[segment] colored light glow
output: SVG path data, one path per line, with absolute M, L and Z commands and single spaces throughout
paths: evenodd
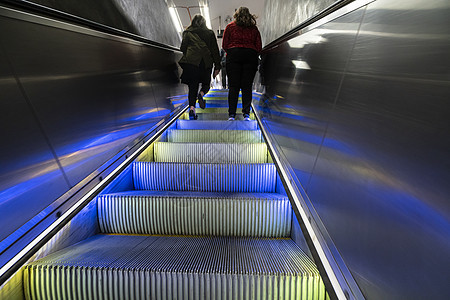
M 264 137 L 268 141 L 267 145 L 273 155 L 273 159 L 279 168 L 278 170 L 280 175 L 286 183 L 286 188 L 290 192 L 294 204 L 297 209 L 314 246 L 331 283 L 338 298 L 339 299 L 347 299 L 345 295 L 339 280 L 335 271 L 337 266 L 332 266 L 328 258 L 322 243 L 323 238 L 321 236 L 319 231 L 317 234 L 308 218 L 308 214 L 301 203 L 302 196 L 297 194 L 293 184 L 289 178 L 288 173 L 285 169 L 273 146 L 269 141 L 267 132 L 261 124 L 259 124 Z M 256 114 L 255 114 L 258 121 L 260 117 Z
M 128 165 L 137 158 L 140 153 L 144 151 L 154 141 L 153 137 L 144 143 L 137 151 L 132 154 L 102 181 L 65 212 L 40 234 L 30 242 L 16 255 L 12 259 L 2 266 L 0 268 L 0 277 L 2 276 L 17 263 L 43 239 L 48 235 L 60 224 L 66 221 L 72 213 L 85 203 L 87 199 L 91 199 L 97 194 L 117 175 Z M 172 123 L 170 122 L 166 124 L 153 135 L 157 137 L 169 127 Z M 174 117 L 173 119 L 177 119 L 180 115 L 184 113 L 184 110 L 180 110 Z

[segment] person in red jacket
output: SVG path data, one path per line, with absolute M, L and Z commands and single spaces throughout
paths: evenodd
M 222 47 L 226 52 L 226 66 L 228 78 L 229 93 L 228 98 L 229 108 L 228 112 L 230 121 L 235 120 L 236 114 L 239 91 L 242 90 L 242 112 L 245 120 L 250 120 L 249 116 L 250 112 L 252 97 L 252 83 L 258 67 L 258 55 L 262 48 L 260 32 L 256 26 L 256 17 L 250 13 L 248 7 L 240 7 L 234 14 L 234 21 L 227 25 L 223 34 Z

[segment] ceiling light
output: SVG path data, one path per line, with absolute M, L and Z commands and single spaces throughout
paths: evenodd
M 177 9 L 174 7 L 169 7 L 169 12 L 171 16 L 172 20 L 173 23 L 176 29 L 179 33 L 183 32 L 183 28 L 182 23 L 179 16 Z
M 209 29 L 212 29 L 210 17 L 209 11 L 209 7 L 206 5 L 202 5 L 204 6 L 200 6 L 200 10 L 202 15 L 206 20 L 206 24 Z

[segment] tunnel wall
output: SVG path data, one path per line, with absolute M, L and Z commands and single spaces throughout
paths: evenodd
M 271 42 L 282 35 L 293 29 L 301 23 L 314 16 L 329 6 L 338 1 L 334 0 L 285 0 L 281 1 L 275 0 L 265 0 L 264 7 L 264 11 L 260 21 L 258 19 L 258 26 L 262 37 L 263 45 L 269 44 Z
M 284 161 L 292 168 L 291 174 L 314 208 L 327 233 L 364 295 L 368 299 L 439 299 L 450 298 L 449 269 L 450 237 L 450 55 L 450 3 L 446 1 L 398 1 L 381 0 L 377 1 L 357 1 L 322 20 L 296 32 L 288 39 L 264 50 L 257 89 L 261 96 L 254 104 Z M 271 8 L 272 19 L 284 19 L 287 11 Z
M 179 47 L 181 42 L 181 37 L 177 32 L 172 22 L 166 1 L 162 0 L 141 1 L 125 0 L 104 0 L 100 1 L 84 0 L 29 0 L 32 2 L 64 12 L 92 21 L 118 29 L 138 35 L 156 42 Z
M 0 266 L 6 263 L 14 253 L 14 248 L 26 245 L 29 241 L 24 235 L 38 230 L 38 224 L 51 223 L 61 215 L 72 204 L 77 192 L 87 186 L 92 186 L 102 179 L 102 173 L 125 157 L 126 152 L 140 143 L 149 132 L 184 106 L 187 102 L 185 87 L 179 83 L 179 69 L 176 63 L 182 55 L 176 48 L 156 46 L 149 42 L 141 42 L 2 7 L 0 11 L 0 108 L 2 115 L 0 122 L 2 146 L 0 152 L 0 221 Z

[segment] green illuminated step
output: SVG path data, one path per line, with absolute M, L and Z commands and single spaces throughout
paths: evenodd
M 268 153 L 266 144 L 262 143 L 235 144 L 227 143 L 176 143 L 158 142 L 154 144 L 154 162 L 179 162 L 202 163 L 264 163 L 268 162 Z
M 168 142 L 172 142 L 177 143 L 186 142 L 213 143 L 263 143 L 261 132 L 258 130 L 182 130 L 172 129 L 168 131 Z
M 25 299 L 39 300 L 50 299 L 109 299 L 113 300 L 128 299 L 138 300 L 151 299 L 179 299 L 187 300 L 210 299 L 293 299 L 322 300 L 329 299 L 318 271 L 311 259 L 290 239 L 282 239 L 218 237 L 143 236 L 142 236 L 97 235 L 25 266 L 23 273 Z

